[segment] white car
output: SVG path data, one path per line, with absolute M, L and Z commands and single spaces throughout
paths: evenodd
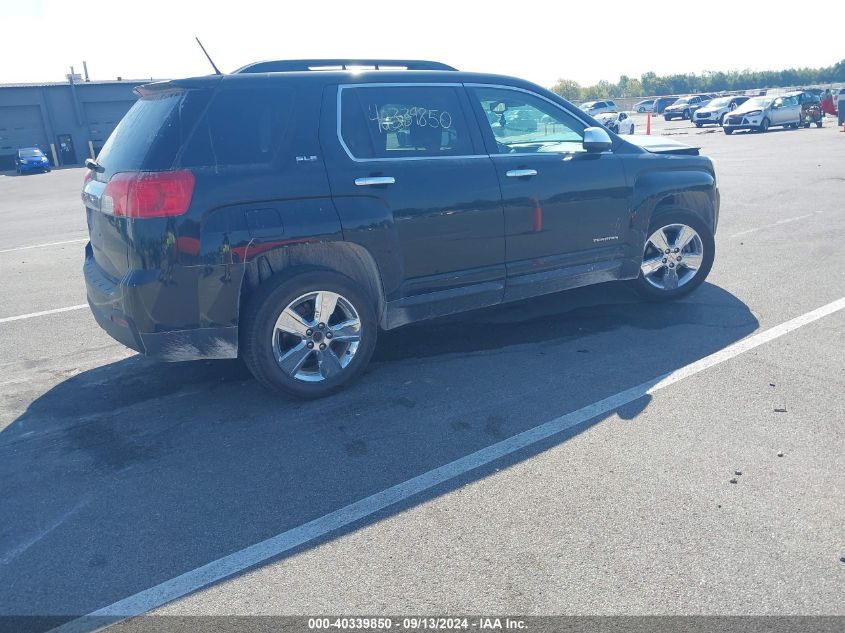
M 747 101 L 750 98 L 746 96 L 727 96 L 714 99 L 693 114 L 693 121 L 697 128 L 707 124 L 722 125 L 724 117 Z
M 797 128 L 801 123 L 801 107 L 796 93 L 777 97 L 771 96 L 753 97 L 726 116 L 723 123 L 723 131 L 729 135 L 738 130 L 752 130 L 765 133 L 771 126 L 793 127 Z
M 621 135 L 626 134 L 630 135 L 634 134 L 635 125 L 633 119 L 625 112 L 614 112 L 597 115 L 596 119 L 606 127 L 616 133 Z
M 591 101 L 583 103 L 579 106 L 581 110 L 595 117 L 596 115 L 611 112 L 617 112 L 618 109 L 615 103 L 611 100 L 602 100 L 598 101 Z

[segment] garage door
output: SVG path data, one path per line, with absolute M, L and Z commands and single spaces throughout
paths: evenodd
M 112 101 L 108 102 L 98 102 L 84 103 L 84 108 L 89 127 L 90 138 L 96 155 L 117 124 L 135 102 L 133 101 Z
M 25 147 L 39 147 L 49 156 L 49 147 L 43 127 L 39 106 L 35 105 L 25 106 L 6 106 L 0 107 L 0 169 L 14 169 L 13 158 L 18 148 Z

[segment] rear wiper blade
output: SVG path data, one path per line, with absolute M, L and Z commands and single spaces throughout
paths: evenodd
M 85 167 L 97 173 L 103 173 L 105 170 L 105 168 L 94 160 L 89 158 L 85 160 Z

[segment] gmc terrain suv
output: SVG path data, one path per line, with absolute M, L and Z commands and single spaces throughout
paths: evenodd
M 433 61 L 307 60 L 254 63 L 231 74 L 153 83 L 138 88 L 140 98 L 118 126 L 95 161 L 89 161 L 82 195 L 90 234 L 84 267 L 89 304 L 99 324 L 116 340 L 147 355 L 166 361 L 241 357 L 265 386 L 303 397 L 317 397 L 339 389 L 361 373 L 373 353 L 378 332 L 418 321 L 611 280 L 628 280 L 645 297 L 661 301 L 681 297 L 703 283 L 713 262 L 719 198 L 713 163 L 693 148 L 651 136 L 617 137 L 583 111 L 549 91 L 517 78 L 460 72 Z

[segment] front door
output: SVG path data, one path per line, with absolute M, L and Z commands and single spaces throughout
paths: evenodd
M 610 151 L 597 153 L 583 151 L 583 132 L 587 125 L 550 100 L 522 89 L 474 85 L 469 90 L 478 117 L 486 126 L 487 142 L 499 177 L 504 202 L 507 275 L 506 300 L 618 278 L 622 258 L 630 248 L 630 227 L 629 208 L 631 192 L 620 159 Z
M 70 134 L 59 134 L 58 138 L 60 161 L 61 165 L 71 165 L 76 164 L 77 160 L 72 137 Z
M 436 84 L 359 84 L 339 87 L 340 117 L 330 131 L 321 126 L 324 145 L 334 144 L 338 151 L 326 153 L 332 193 L 347 238 L 363 242 L 372 238 L 372 250 L 381 251 L 387 263 L 382 270 L 387 301 L 404 301 L 419 307 L 438 298 L 423 296 L 438 292 L 443 301 L 435 312 L 440 313 L 499 303 L 503 294 L 505 280 L 503 210 L 496 171 L 483 146 L 478 127 L 469 109 L 467 95 L 460 85 Z

